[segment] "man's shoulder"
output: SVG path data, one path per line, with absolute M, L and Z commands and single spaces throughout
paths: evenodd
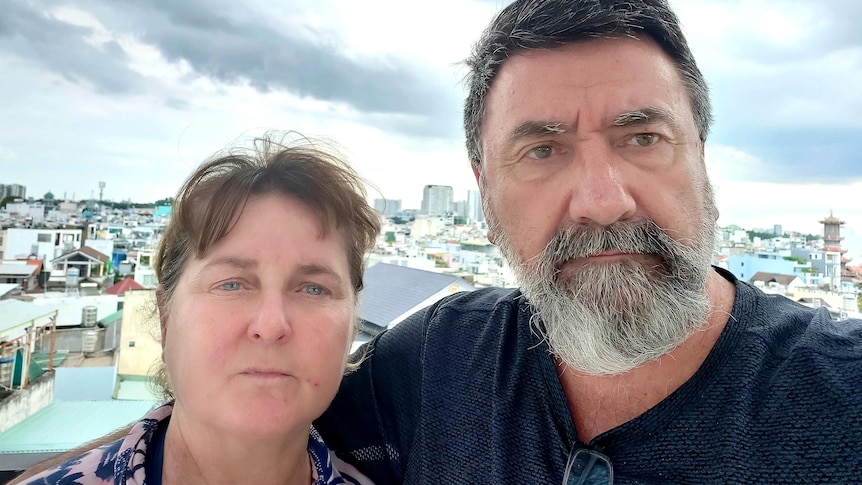
M 502 309 L 516 309 L 522 296 L 519 289 L 513 288 L 490 287 L 468 292 L 461 292 L 445 297 L 428 309 L 432 311 L 427 317 L 432 318 L 442 313 L 470 313 L 477 312 L 484 313 L 496 311 Z
M 858 319 L 835 320 L 825 307 L 815 308 L 809 307 L 782 295 L 765 294 L 752 286 L 750 292 L 754 297 L 754 311 L 749 315 L 750 321 L 745 325 L 748 331 L 759 335 L 777 351 L 787 353 L 803 349 L 812 350 L 822 355 L 853 359 L 862 361 L 862 320 Z
M 452 294 L 417 312 L 392 328 L 377 336 L 371 343 L 369 348 L 378 355 L 396 354 L 399 360 L 412 353 L 418 352 L 425 353 L 446 350 L 447 352 L 483 344 L 485 340 L 503 340 L 516 338 L 521 297 L 519 289 L 494 287 Z M 497 331 L 491 332 L 485 331 L 491 326 Z
M 509 322 L 516 322 L 522 296 L 517 288 L 484 288 L 469 292 L 462 292 L 447 296 L 422 310 L 412 315 L 395 327 L 391 331 L 421 332 L 425 338 L 432 336 L 454 338 L 477 332 L 489 326 L 499 326 Z

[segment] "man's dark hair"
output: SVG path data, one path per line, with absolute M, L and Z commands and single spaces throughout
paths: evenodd
M 518 0 L 505 8 L 496 16 L 475 45 L 471 55 L 466 61 L 469 71 L 466 79 L 469 90 L 464 109 L 464 123 L 468 155 L 472 165 L 480 167 L 483 159 L 480 141 L 480 130 L 485 112 L 486 97 L 494 78 L 507 59 L 523 50 L 559 48 L 572 43 L 598 38 L 652 38 L 674 62 L 688 90 L 700 140 L 705 142 L 712 120 L 707 84 L 695 61 L 680 27 L 678 19 L 665 0 Z

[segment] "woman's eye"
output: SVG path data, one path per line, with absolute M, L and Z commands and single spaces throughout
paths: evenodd
M 536 159 L 546 159 L 550 157 L 552 153 L 552 147 L 544 145 L 530 149 L 528 153 L 529 156 Z
M 320 286 L 312 284 L 308 284 L 310 285 L 306 285 L 305 290 L 306 293 L 312 295 L 321 295 L 325 293 L 325 290 Z
M 236 291 L 241 289 L 241 286 L 239 282 L 235 282 L 234 281 L 230 282 L 223 283 L 218 287 L 222 290 L 229 291 Z
M 656 143 L 659 139 L 659 135 L 654 133 L 640 133 L 631 137 L 628 143 L 636 146 L 645 147 L 650 146 Z

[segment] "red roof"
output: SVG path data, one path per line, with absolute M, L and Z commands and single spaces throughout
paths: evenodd
M 110 287 L 103 292 L 109 294 L 121 295 L 125 294 L 128 290 L 137 290 L 144 289 L 144 287 L 136 282 L 134 280 L 132 276 L 127 276 L 119 282 Z

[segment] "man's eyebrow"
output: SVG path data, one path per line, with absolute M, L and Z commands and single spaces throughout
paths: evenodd
M 675 132 L 679 132 L 679 123 L 677 117 L 669 111 L 664 109 L 652 106 L 621 113 L 612 122 L 612 127 L 625 127 L 640 126 L 652 124 L 663 124 L 667 125 Z
M 532 138 L 550 135 L 562 134 L 567 132 L 567 126 L 564 122 L 556 121 L 533 120 L 526 121 L 516 126 L 510 133 L 508 137 L 509 144 L 513 144 L 524 138 Z

